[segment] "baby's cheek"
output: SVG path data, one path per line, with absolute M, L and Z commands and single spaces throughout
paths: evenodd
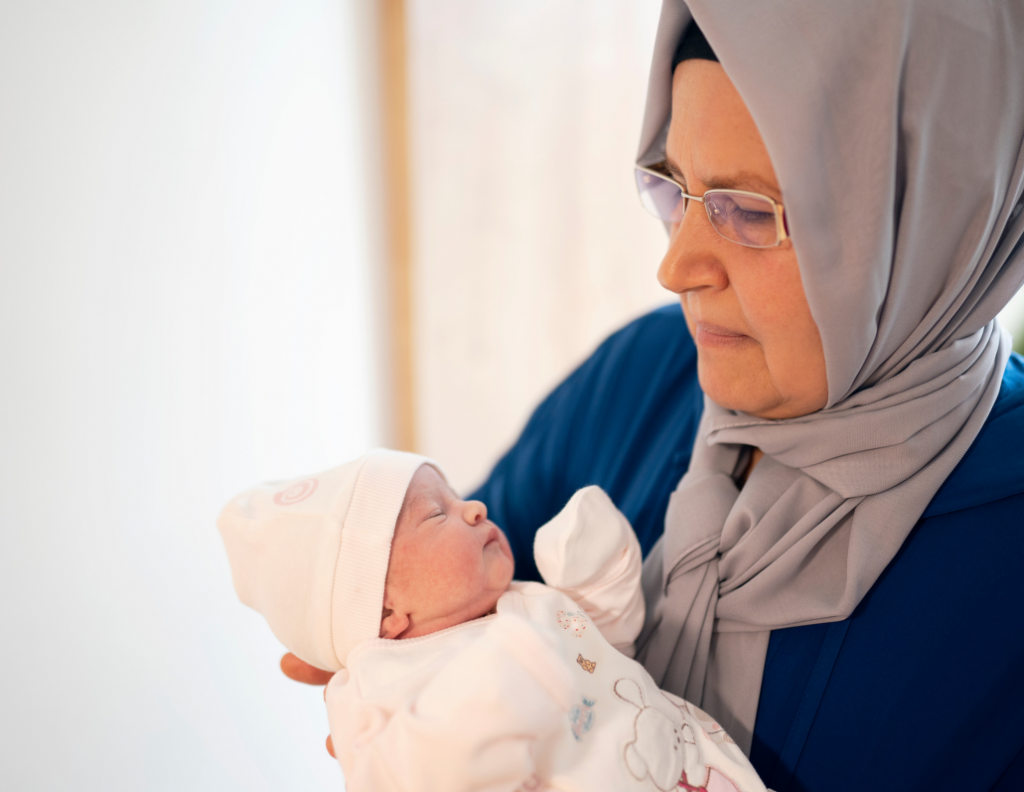
M 436 558 L 433 567 L 433 583 L 450 587 L 463 587 L 470 581 L 478 579 L 480 571 L 479 559 L 472 554 L 460 548 L 454 548 Z

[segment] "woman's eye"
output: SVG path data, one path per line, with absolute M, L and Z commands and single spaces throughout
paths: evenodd
M 741 221 L 748 224 L 761 224 L 770 223 L 774 224 L 774 215 L 769 213 L 745 210 L 739 210 L 737 213 Z

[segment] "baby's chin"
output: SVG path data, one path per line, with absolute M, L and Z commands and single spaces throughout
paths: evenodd
M 494 565 L 490 575 L 493 588 L 498 589 L 503 593 L 511 583 L 514 573 L 514 558 L 509 544 L 503 534 L 497 543 L 499 547 L 494 551 L 500 553 L 500 558 L 494 560 Z
M 487 597 L 488 603 L 483 612 L 487 613 L 492 611 L 500 597 L 508 590 L 514 576 L 514 564 L 510 552 L 493 565 L 489 572 L 487 584 Z
M 482 608 L 477 618 L 494 613 L 496 612 L 497 604 L 501 597 L 508 589 L 507 583 L 500 591 L 495 591 L 493 597 L 487 602 L 486 607 Z

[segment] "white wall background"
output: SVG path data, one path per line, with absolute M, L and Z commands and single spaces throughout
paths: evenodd
M 414 325 L 420 450 L 441 462 L 455 485 L 465 489 L 479 481 L 515 437 L 535 404 L 610 332 L 653 306 L 674 300 L 654 278 L 668 239 L 661 225 L 640 208 L 632 171 L 660 2 L 630 0 L 409 0 L 410 75 L 414 189 Z
M 320 691 L 287 681 L 276 668 L 281 650 L 260 617 L 237 603 L 213 518 L 230 495 L 258 481 L 327 468 L 381 440 L 380 390 L 373 361 L 372 256 L 363 156 L 364 45 L 373 38 L 355 3 L 330 0 L 35 0 L 0 3 L 0 377 L 0 601 L 0 786 L 12 790 L 308 790 L 341 788 L 340 772 L 322 747 L 327 730 Z

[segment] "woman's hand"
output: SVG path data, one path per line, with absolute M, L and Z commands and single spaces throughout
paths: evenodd
M 289 678 L 300 683 L 312 685 L 326 685 L 333 676 L 333 672 L 325 671 L 309 664 L 289 652 L 284 655 L 280 662 L 281 671 Z
M 333 672 L 324 671 L 309 664 L 289 652 L 281 658 L 280 667 L 285 676 L 297 682 L 312 685 L 322 685 L 326 686 L 333 676 Z M 331 736 L 327 736 L 326 743 L 326 749 L 331 756 L 335 757 Z M 326 695 L 326 688 L 323 694 Z

